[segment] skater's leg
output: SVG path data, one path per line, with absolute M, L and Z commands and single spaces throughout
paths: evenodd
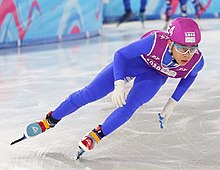
M 172 0 L 166 0 L 166 5 L 165 18 L 166 16 L 165 21 L 165 25 L 163 29 L 166 30 L 168 26 L 170 18 L 171 18 L 172 10 Z
M 200 0 L 191 0 L 195 10 L 195 14 L 196 18 L 200 18 L 200 9 L 202 8 L 202 4 L 198 1 Z
M 122 23 L 127 21 L 130 20 L 133 15 L 130 5 L 130 0 L 123 0 L 123 1 L 125 12 L 119 20 L 118 24 L 117 22 L 117 26 L 118 26 Z
M 152 98 L 158 91 L 165 82 L 167 78 L 153 70 L 152 70 L 147 73 L 140 76 L 135 79 L 134 85 L 130 91 L 127 98 L 126 103 L 127 104 L 122 107 L 120 107 L 111 113 L 111 114 L 105 121 L 102 125 L 101 129 L 103 133 L 105 136 L 109 134 L 118 128 L 127 121 L 129 120 L 138 107 L 139 107 L 145 103 L 152 99 Z
M 102 125 L 103 126 L 98 126 L 98 128 L 94 129 L 88 134 L 83 137 L 79 142 L 79 150 L 77 156 L 78 159 L 84 151 L 91 151 L 98 142 L 105 136 L 109 134 L 118 128 L 128 120 L 130 119 L 130 118 L 138 107 L 149 101 L 156 93 L 165 82 L 167 78 L 154 70 L 150 68 L 148 72 L 136 77 L 134 84 L 129 93 L 126 101 L 126 105 L 123 106 L 118 108 L 110 114 L 110 116 L 106 119 Z
M 100 73 L 97 76 L 90 84 L 82 89 L 71 94 L 65 101 L 60 104 L 60 106 L 55 109 L 52 114 L 52 117 L 58 120 L 59 120 L 65 116 L 75 111 L 84 105 L 97 100 L 105 96 L 114 89 L 114 81 L 113 68 L 112 64 L 110 64 Z
M 130 1 L 131 0 L 123 0 L 123 1 L 125 12 L 131 12 Z
M 146 8 L 147 2 L 147 0 L 141 0 L 140 13 L 144 13 Z
M 187 17 L 187 5 L 186 7 L 187 0 L 180 0 L 181 16 L 183 17 Z
M 144 15 L 147 3 L 147 0 L 141 0 L 141 4 L 139 14 L 139 18 L 142 23 L 142 27 L 145 28 L 144 24 L 145 16 L 146 15 Z
M 165 13 L 166 17 L 165 21 L 168 22 L 170 19 L 172 12 L 172 0 L 166 0 L 166 9 Z
M 82 89 L 73 93 L 52 112 L 49 112 L 43 120 L 29 124 L 26 128 L 25 136 L 27 137 L 31 137 L 36 136 L 40 134 L 46 130 L 53 127 L 65 116 L 75 111 L 79 108 L 88 103 L 92 102 L 101 98 L 108 94 L 109 92 L 113 91 L 114 85 L 113 67 L 111 63 L 92 81 L 89 85 Z

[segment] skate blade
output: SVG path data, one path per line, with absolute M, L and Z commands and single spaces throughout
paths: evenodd
M 142 29 L 145 29 L 145 25 L 144 21 L 141 21 L 142 27 Z
M 76 160 L 80 159 L 82 155 L 85 151 L 80 147 L 79 148 L 79 149 L 75 158 L 75 160 Z
M 24 140 L 28 138 L 25 136 L 25 134 L 22 135 L 24 136 L 10 143 L 12 144 L 9 145 L 12 145 Z
M 118 22 L 116 25 L 116 27 L 119 27 L 122 23 L 123 22 Z

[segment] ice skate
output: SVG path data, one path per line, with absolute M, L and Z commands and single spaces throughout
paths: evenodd
M 44 132 L 49 129 L 54 127 L 59 120 L 54 119 L 51 115 L 52 113 L 52 111 L 50 111 L 42 121 L 38 121 L 31 123 L 27 125 L 24 133 L 22 137 L 12 142 L 11 145 L 12 145 L 21 141 L 30 137 L 34 137 Z
M 79 149 L 76 156 L 76 160 L 77 160 L 81 157 L 84 152 L 89 152 L 94 149 L 95 145 L 99 143 L 98 142 L 104 137 L 104 133 L 103 135 L 101 128 L 101 124 L 100 126 L 99 124 L 97 128 L 92 130 L 89 134 L 86 135 L 79 141 L 78 146 L 79 144 Z
M 140 20 L 142 24 L 142 28 L 144 29 L 145 27 L 144 20 L 145 22 L 145 17 L 144 12 L 140 12 L 139 15 L 139 20 Z
M 117 27 L 124 22 L 128 21 L 129 20 L 130 20 L 133 15 L 132 11 L 129 11 L 125 13 L 120 19 L 117 25 Z
M 25 133 L 26 137 L 33 137 L 38 135 L 44 132 L 49 129 L 54 127 L 58 121 L 53 118 L 52 118 L 51 114 L 53 113 L 51 112 L 50 111 L 42 121 L 37 121 L 28 125 L 27 125 Z

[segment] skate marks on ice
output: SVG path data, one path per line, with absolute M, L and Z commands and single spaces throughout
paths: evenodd
M 164 167 L 168 169 L 211 169 L 215 170 L 220 168 L 220 160 L 219 162 L 220 153 L 218 147 L 220 143 L 220 119 L 219 115 L 220 109 L 218 103 L 220 103 L 220 92 L 218 86 L 219 81 L 218 76 L 218 67 L 210 68 L 207 65 L 201 76 L 202 78 L 197 81 L 181 103 L 175 113 L 170 119 L 166 129 L 160 130 L 156 113 L 162 109 L 163 104 L 169 95 L 167 93 L 172 91 L 169 87 L 173 82 L 167 84 L 167 86 L 160 91 L 153 101 L 145 105 L 136 112 L 129 122 L 120 128 L 118 132 L 107 137 L 108 142 L 102 141 L 107 148 L 104 152 L 108 152 L 108 156 L 111 157 L 112 161 L 125 162 L 129 163 L 135 160 L 135 163 L 130 166 L 134 168 L 139 165 L 143 161 L 144 166 L 150 169 L 163 169 Z M 103 110 L 103 113 L 110 112 L 114 109 L 110 106 L 108 109 Z M 119 164 L 121 168 L 126 165 Z M 123 157 L 117 157 L 117 155 L 123 155 Z M 210 55 L 209 59 L 215 57 Z M 207 82 L 209 82 L 209 88 L 207 87 Z M 111 155 L 116 155 L 113 159 Z M 213 76 L 206 76 L 206 74 L 211 75 Z M 105 153 L 101 153 L 102 157 Z
M 129 122 L 119 129 L 118 133 L 114 133 L 107 138 L 108 142 L 102 141 L 107 148 L 105 152 L 108 152 L 109 159 L 120 162 L 127 162 L 127 166 L 130 162 L 135 161 L 130 167 L 135 166 L 142 164 L 150 169 L 191 169 L 219 169 L 220 166 L 218 146 L 220 142 L 219 136 L 214 135 L 209 133 L 208 128 L 213 131 L 218 129 L 212 129 L 212 125 L 208 126 L 206 125 L 213 119 L 218 118 L 216 121 L 220 121 L 218 115 L 218 109 L 215 116 L 209 114 L 202 111 L 198 113 L 196 109 L 192 108 L 185 110 L 186 106 L 181 106 L 181 111 L 177 112 L 171 119 L 168 126 L 163 130 L 159 129 L 159 125 L 155 111 L 160 108 L 159 103 L 157 104 L 150 103 L 149 105 L 144 106 L 138 111 L 134 115 Z M 207 121 L 204 117 L 210 117 Z M 121 164 L 121 168 L 126 165 Z M 114 158 L 110 155 L 116 155 Z M 102 157 L 105 153 L 101 153 Z M 91 159 L 92 155 L 87 159 Z
M 62 140 L 56 140 L 56 142 L 52 143 L 48 142 L 44 144 L 45 146 L 42 147 L 37 144 L 32 144 L 36 142 L 27 142 L 23 145 L 19 144 L 9 148 L 8 146 L 7 151 L 10 151 L 7 158 L 5 156 L 5 160 L 6 159 L 10 160 L 4 163 L 6 164 L 0 164 L 0 169 L 21 170 L 30 170 L 28 169 L 37 170 L 61 170 L 66 169 L 64 170 L 83 169 L 88 168 L 82 164 L 78 164 L 74 159 L 74 154 L 76 150 L 73 146 L 78 143 L 74 142 L 70 145 L 67 145 L 67 141 L 63 142 Z M 68 144 L 71 142 L 69 140 Z M 35 145 L 36 146 L 31 146 L 31 145 Z

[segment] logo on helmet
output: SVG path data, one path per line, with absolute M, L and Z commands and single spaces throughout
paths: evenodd
M 195 43 L 196 41 L 196 33 L 194 32 L 185 32 L 185 42 L 188 43 Z

